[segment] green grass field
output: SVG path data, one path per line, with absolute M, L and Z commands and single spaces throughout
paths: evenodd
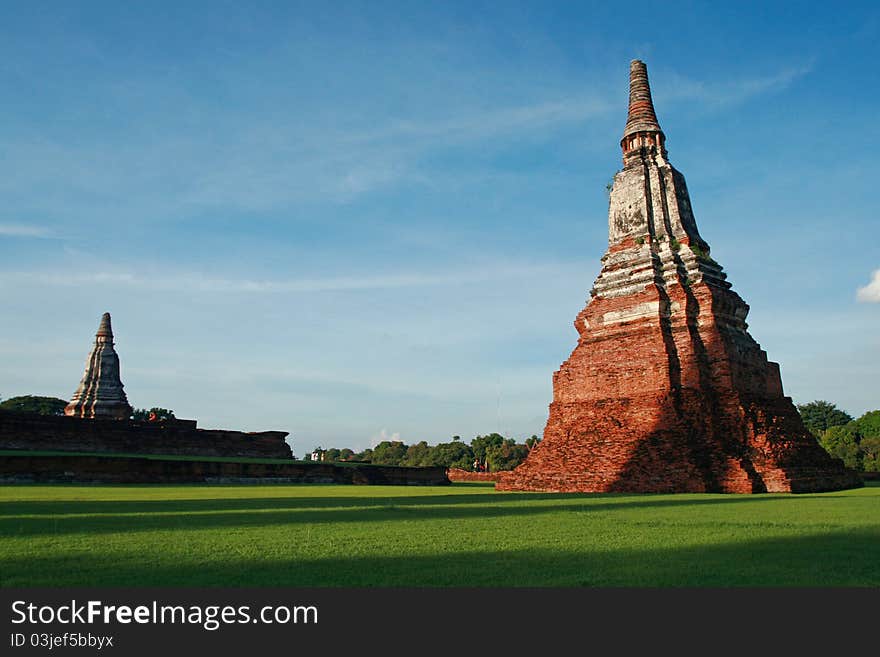
M 842 492 L 802 495 L 567 495 L 496 492 L 490 485 L 456 484 L 450 487 L 387 487 L 315 485 L 272 486 L 0 486 L 0 586 L 66 586 L 614 586 L 880 586 L 880 485 Z

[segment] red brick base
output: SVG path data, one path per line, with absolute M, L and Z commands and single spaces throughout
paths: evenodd
M 722 492 L 737 493 L 826 491 L 861 486 L 860 477 L 827 454 L 807 430 L 791 400 L 783 395 L 778 369 L 745 330 L 744 318 L 747 307 L 735 293 L 701 284 L 692 289 L 677 285 L 668 298 L 652 287 L 640 295 L 593 300 L 575 321 L 581 336 L 577 348 L 554 376 L 554 399 L 542 441 L 518 468 L 502 476 L 496 486 L 499 490 L 598 492 Z M 658 304 L 658 312 L 627 321 L 603 322 L 619 310 L 652 303 Z

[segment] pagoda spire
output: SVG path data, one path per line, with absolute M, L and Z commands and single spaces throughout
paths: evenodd
M 579 338 L 570 356 L 553 375 L 553 397 L 543 439 L 516 469 L 501 474 L 496 489 L 579 492 L 722 492 L 743 493 L 827 491 L 861 486 L 859 475 L 828 455 L 804 424 L 790 398 L 784 395 L 780 369 L 747 331 L 748 305 L 735 291 L 698 232 L 684 176 L 667 161 L 663 146 L 665 137 L 656 119 L 644 62 L 631 61 L 629 112 L 622 140 L 624 167 L 615 174 L 608 204 L 609 244 L 586 306 L 574 319 Z
M 102 316 L 96 336 L 96 338 L 103 338 L 112 342 L 113 338 L 110 313 L 105 312 Z
M 653 148 L 665 157 L 665 136 L 658 122 L 654 108 L 647 72 L 647 65 L 642 60 L 632 60 L 630 64 L 630 82 L 628 115 L 621 143 L 625 159 L 630 152 L 645 148 Z
M 128 419 L 132 411 L 124 391 L 120 376 L 119 359 L 114 347 L 110 313 L 105 312 L 102 316 L 93 347 L 88 356 L 84 373 L 81 381 L 70 402 L 65 409 L 65 415 L 89 418 L 101 417 L 119 419 Z

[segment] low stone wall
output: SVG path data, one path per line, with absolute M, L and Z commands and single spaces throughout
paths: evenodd
M 292 459 L 292 450 L 285 440 L 288 433 L 282 431 L 246 432 L 206 429 L 198 429 L 194 420 L 177 420 L 158 422 L 145 422 L 96 418 L 92 419 L 0 411 L 0 450 L 57 451 L 135 454 L 156 454 L 200 456 Z
M 300 462 L 280 463 L 251 463 L 215 461 L 170 460 L 144 457 L 59 455 L 43 456 L 23 453 L 15 455 L 0 455 L 0 483 L 91 483 L 136 484 L 220 483 L 240 484 L 307 483 L 392 485 L 446 485 L 450 482 L 443 467 L 401 467 Z
M 456 468 L 448 468 L 447 475 L 450 481 L 477 482 L 497 482 L 503 473 L 501 472 L 474 472 Z

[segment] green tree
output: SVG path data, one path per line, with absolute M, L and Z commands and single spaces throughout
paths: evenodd
M 471 442 L 471 446 L 473 451 L 474 457 L 483 462 L 486 460 L 489 449 L 493 447 L 499 447 L 504 443 L 505 439 L 503 436 L 497 433 L 492 433 L 484 436 L 477 435 Z
M 415 467 L 433 465 L 432 459 L 433 457 L 433 449 L 429 447 L 426 441 L 421 441 L 408 447 L 405 455 L 400 465 Z
M 36 413 L 42 415 L 63 415 L 64 409 L 69 402 L 58 398 L 42 396 L 27 395 L 10 398 L 0 402 L 0 409 L 18 412 L 23 412 Z
M 500 445 L 492 445 L 488 447 L 486 459 L 488 463 L 490 471 L 494 472 L 507 470 L 511 470 L 520 464 L 527 456 L 529 452 L 528 446 L 524 444 L 518 444 L 512 439 L 504 439 Z
M 440 466 L 448 468 L 457 468 L 470 470 L 472 466 L 474 458 L 474 454 L 472 448 L 468 445 L 460 440 L 455 440 L 453 437 L 453 441 L 446 443 L 440 443 L 432 448 L 432 465 Z
M 862 461 L 859 446 L 860 437 L 854 425 L 849 424 L 842 426 L 832 426 L 823 433 L 819 443 L 833 456 L 842 459 L 846 466 L 858 470 L 862 470 Z
M 176 419 L 173 410 L 156 407 L 148 409 L 134 409 L 131 416 L 131 419 L 139 421 L 149 421 L 151 412 L 156 415 L 155 419 L 160 421 L 163 420 L 171 420 Z
M 853 420 L 852 416 L 845 412 L 837 408 L 835 404 L 822 400 L 816 400 L 805 404 L 798 405 L 797 408 L 807 428 L 817 437 L 821 436 L 823 432 L 832 427 L 844 425 Z
M 880 472 L 880 409 L 866 413 L 852 422 L 860 439 L 859 444 L 863 470 L 867 472 Z
M 880 472 L 880 437 L 862 438 L 859 446 L 862 453 L 862 465 L 865 472 Z
M 406 456 L 408 446 L 400 441 L 382 441 L 373 448 L 371 462 L 375 464 L 395 466 L 400 465 Z
M 361 462 L 371 463 L 373 456 L 373 450 L 370 448 L 366 448 L 366 449 L 358 453 L 353 456 L 352 461 Z
M 857 420 L 853 420 L 842 426 L 832 426 L 821 434 L 820 443 L 831 455 L 842 459 L 848 467 L 858 470 L 870 472 L 880 471 L 880 409 L 866 413 Z
M 854 421 L 860 434 L 865 438 L 880 438 L 880 410 L 866 412 L 863 416 Z
M 514 439 L 506 438 L 496 432 L 482 436 L 478 435 L 470 442 L 474 458 L 488 465 L 490 471 L 510 470 L 520 464 L 526 457 L 530 450 L 529 442 L 532 446 L 540 440 L 534 435 L 523 444 L 517 444 Z

